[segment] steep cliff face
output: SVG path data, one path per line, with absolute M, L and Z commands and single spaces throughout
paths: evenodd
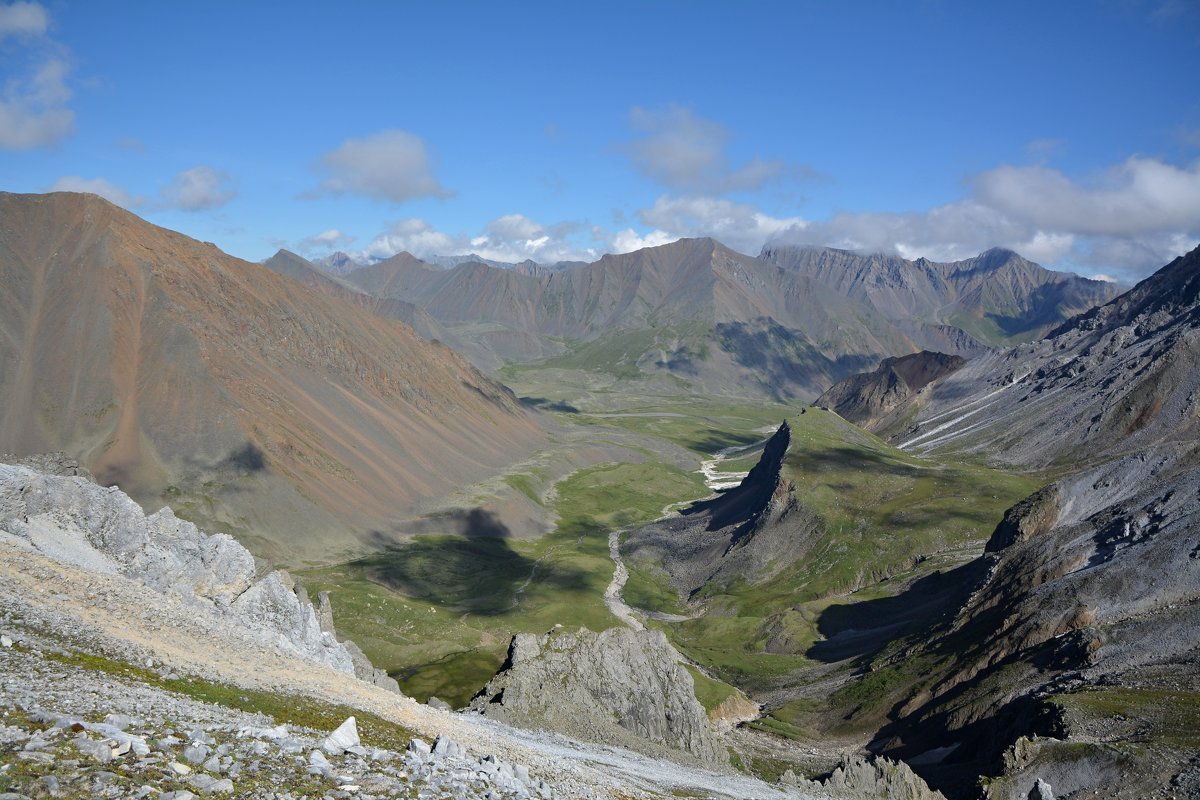
M 704 586 L 711 587 L 739 579 L 752 583 L 769 580 L 803 556 L 812 533 L 821 523 L 814 513 L 796 501 L 792 482 L 781 473 L 791 437 L 791 429 L 785 421 L 767 442 L 760 460 L 738 487 L 724 492 L 714 499 L 698 502 L 674 515 L 630 534 L 622 547 L 622 553 L 632 561 L 646 561 L 660 565 L 669 575 L 672 586 L 686 597 Z
M 579 739 L 620 746 L 658 756 L 679 750 L 708 767 L 728 765 L 728 756 L 722 743 L 710 727 L 706 712 L 695 698 L 692 678 L 679 662 L 680 657 L 661 632 L 613 628 L 597 634 L 583 629 L 575 633 L 552 632 L 540 637 L 520 633 L 510 644 L 508 661 L 471 704 L 471 709 L 517 726 L 549 728 Z

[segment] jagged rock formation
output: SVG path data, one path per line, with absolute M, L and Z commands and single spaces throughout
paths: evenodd
M 780 783 L 805 788 L 818 788 L 826 790 L 841 800 L 876 800 L 881 797 L 890 800 L 946 800 L 941 793 L 933 790 L 904 763 L 877 757 L 851 756 L 846 758 L 823 780 L 812 782 L 797 777 L 788 769 L 780 779 Z
M 160 593 L 169 594 L 228 617 L 229 621 L 265 636 L 290 651 L 348 673 L 354 672 L 350 654 L 330 636 L 323 634 L 312 606 L 294 592 L 294 583 L 286 573 L 276 571 L 257 578 L 254 557 L 227 534 L 206 535 L 189 522 L 177 519 L 168 507 L 147 517 L 135 502 L 118 489 L 98 486 L 83 477 L 50 475 L 25 467 L 0 464 L 0 540 L 45 554 L 57 560 L 103 574 L 113 574 L 133 578 Z
M 967 362 L 962 357 L 926 351 L 905 356 L 884 359 L 873 372 L 855 375 L 836 384 L 818 398 L 815 404 L 831 409 L 847 420 L 863 426 L 872 426 L 903 405 L 909 404 L 920 391 L 933 382 L 963 367 Z
M 612 628 L 597 634 L 583 629 L 575 633 L 553 631 L 545 635 L 519 634 L 513 638 L 505 665 L 472 702 L 471 709 L 505 722 L 524 727 L 545 727 L 583 740 L 616 745 L 659 756 L 684 753 L 710 767 L 728 765 L 728 756 L 722 743 L 710 728 L 705 710 L 695 698 L 692 678 L 679 662 L 680 657 L 661 632 Z
M 821 521 L 808 509 L 795 500 L 793 483 L 781 473 L 791 436 L 790 428 L 785 421 L 764 447 L 760 461 L 736 488 L 724 492 L 714 499 L 697 502 L 679 513 L 631 533 L 622 546 L 622 555 L 632 562 L 643 561 L 659 565 L 669 574 L 672 587 L 686 597 L 700 589 L 740 579 L 753 583 L 768 580 L 801 558 Z
M 0 450 L 22 455 L 59 449 L 78 460 L 104 484 L 118 485 L 150 511 L 166 503 L 207 529 L 231 531 L 256 552 L 291 567 L 366 552 L 415 506 L 485 477 L 538 446 L 544 435 L 509 390 L 487 378 L 447 347 L 431 344 L 403 325 L 176 233 L 152 225 L 96 196 L 67 193 L 24 195 L 0 194 L 0 369 Z
M 831 248 L 766 245 L 760 257 L 804 275 L 870 305 L 889 319 L 924 330 L 930 327 L 930 320 L 959 329 L 975 339 L 967 350 L 946 350 L 956 353 L 979 349 L 980 342 L 991 345 L 1039 338 L 1061 322 L 1115 297 L 1120 289 L 1112 284 L 1047 270 L 1009 250 L 995 248 L 963 261 L 941 263 L 922 258 L 912 261 L 893 255 L 855 253 Z

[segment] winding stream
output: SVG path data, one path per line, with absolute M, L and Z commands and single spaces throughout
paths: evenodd
M 690 616 L 636 609 L 625 603 L 622 597 L 622 590 L 628 579 L 628 572 L 620 553 L 620 537 L 627 529 L 611 530 L 608 536 L 609 553 L 615 567 L 612 579 L 604 591 L 604 603 L 613 615 L 634 630 L 644 630 L 644 626 L 638 617 L 642 616 L 665 621 L 685 621 L 699 615 L 702 611 Z M 700 469 L 708 489 L 714 493 L 735 487 L 746 477 L 749 471 L 722 471 L 719 465 L 732 457 L 742 455 L 763 446 L 767 439 L 747 445 L 736 445 L 722 449 L 708 459 L 702 460 Z M 770 434 L 776 430 L 772 425 L 758 431 Z

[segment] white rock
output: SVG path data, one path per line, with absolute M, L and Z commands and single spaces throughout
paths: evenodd
M 13 640 L 9 636 L 5 635 L 0 635 L 0 646 L 3 646 L 5 648 L 11 648 L 13 645 Z
M 350 716 L 332 733 L 322 742 L 322 749 L 333 755 L 340 755 L 349 748 L 359 746 L 360 741 L 356 725 L 356 720 L 354 716 Z
M 190 767 L 178 762 L 172 762 L 169 766 L 172 771 L 181 776 L 189 774 L 192 771 Z

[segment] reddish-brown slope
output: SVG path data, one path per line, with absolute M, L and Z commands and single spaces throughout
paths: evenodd
M 0 451 L 27 452 L 61 448 L 82 459 L 101 480 L 119 484 L 148 506 L 183 505 L 213 524 L 225 524 L 267 554 L 292 562 L 321 559 L 359 548 L 417 502 L 483 477 L 534 447 L 542 434 L 505 389 L 484 377 L 449 349 L 427 342 L 402 323 L 387 320 L 169 230 L 158 228 L 92 195 L 0 195 Z

